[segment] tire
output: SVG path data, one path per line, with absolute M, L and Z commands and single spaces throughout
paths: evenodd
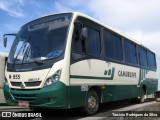
M 138 100 L 139 103 L 144 103 L 145 101 L 145 90 L 142 88 L 141 92 L 140 97 Z
M 99 97 L 96 91 L 94 90 L 90 90 L 87 95 L 86 100 L 86 104 L 84 110 L 85 115 L 91 115 L 95 114 L 98 110 L 99 106 Z

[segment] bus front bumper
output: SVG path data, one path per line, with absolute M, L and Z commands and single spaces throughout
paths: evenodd
M 8 87 L 10 86 L 4 86 L 4 93 L 6 100 L 7 103 L 11 105 L 19 104 L 17 103 L 20 102 L 24 102 L 22 101 L 29 102 L 29 106 L 32 107 L 50 108 L 64 108 L 64 109 L 68 107 L 68 103 L 67 98 L 68 98 L 67 93 L 67 87 L 64 83 L 60 82 L 58 82 L 53 85 L 39 89 L 31 89 L 33 90 L 25 89 L 13 89 Z

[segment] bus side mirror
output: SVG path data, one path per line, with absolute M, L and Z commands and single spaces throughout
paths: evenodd
M 3 39 L 3 43 L 4 47 L 7 47 L 7 37 L 4 36 Z
M 82 30 L 81 35 L 81 40 L 87 40 L 88 38 L 88 30 L 85 26 Z
M 5 36 L 13 36 L 17 37 L 17 34 L 4 34 L 3 37 L 3 43 L 4 47 L 7 47 L 7 37 Z

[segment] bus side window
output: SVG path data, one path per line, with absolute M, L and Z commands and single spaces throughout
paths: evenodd
M 100 32 L 97 30 L 89 26 L 85 25 L 81 26 L 83 25 L 79 23 L 76 23 L 75 26 L 74 34 L 73 36 L 72 51 L 79 53 L 91 56 L 99 56 L 100 54 L 100 45 L 101 47 L 100 40 Z M 84 40 L 83 38 L 82 40 L 81 34 L 82 28 L 87 28 L 88 36 L 88 38 Z
M 114 46 L 114 51 L 115 57 L 114 55 L 115 60 L 122 62 L 123 60 L 123 55 L 122 44 L 122 40 L 120 36 L 114 35 L 113 34 Z
M 139 47 L 138 51 L 139 55 L 139 59 L 140 67 L 147 68 L 147 52 L 144 48 L 140 47 Z
M 116 35 L 115 35 L 107 30 L 104 29 L 104 33 L 103 36 L 104 34 L 105 48 L 105 54 L 106 58 L 112 60 L 120 62 L 124 61 L 123 60 L 123 53 L 122 44 L 122 40 L 120 36 Z
M 136 65 L 138 64 L 137 58 L 137 54 L 136 45 L 131 42 L 130 41 L 126 39 L 124 42 L 125 57 L 125 62 L 129 64 Z
M 100 42 L 100 32 L 97 30 L 88 26 L 84 26 L 86 29 L 87 27 L 88 33 L 88 40 L 85 41 L 86 45 L 86 54 L 95 56 L 99 56 L 100 54 L 100 45 L 101 47 Z
M 83 47 L 81 40 L 80 39 L 80 35 L 82 27 L 82 24 L 78 23 L 75 23 L 75 27 L 73 35 L 73 41 L 72 48 L 74 52 L 82 52 L 82 45 Z
M 104 29 L 103 35 L 105 43 L 105 54 L 106 58 L 110 59 L 114 59 L 114 49 L 112 37 L 112 33 Z
M 148 60 L 148 66 L 150 70 L 156 70 L 156 63 L 155 56 L 152 52 L 148 51 L 148 56 L 147 54 Z

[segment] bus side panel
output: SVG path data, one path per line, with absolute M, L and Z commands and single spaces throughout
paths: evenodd
M 144 81 L 143 82 L 141 86 L 144 86 L 142 85 L 146 86 L 146 94 L 149 95 L 157 91 L 158 89 L 158 79 L 147 79 Z
M 157 91 L 158 87 L 158 78 L 157 71 L 145 70 L 141 69 L 140 72 L 140 80 L 139 80 L 141 84 L 141 87 L 145 86 L 146 88 L 146 94 L 149 95 Z
M 139 79 L 139 68 L 132 67 L 120 64 L 118 64 L 101 60 L 91 59 L 88 59 L 84 60 L 78 61 L 70 65 L 70 94 L 70 103 L 71 107 L 77 107 L 84 106 L 87 93 L 87 92 L 91 86 L 97 86 L 99 87 L 106 86 L 106 88 L 101 95 L 104 99 L 103 102 L 119 100 L 125 99 L 137 96 L 139 92 L 137 86 Z M 112 99 L 111 99 L 107 96 L 112 96 Z
M 140 92 L 140 87 L 138 87 L 135 85 L 107 85 L 105 91 L 104 89 L 102 94 L 103 94 L 102 102 L 106 102 L 115 101 L 127 99 L 132 98 L 138 97 Z
M 81 90 L 81 86 L 71 86 L 70 88 L 71 92 L 70 90 L 71 95 L 70 102 L 70 106 L 71 108 L 84 106 L 85 104 L 85 100 L 87 93 L 87 91 L 83 91 Z

